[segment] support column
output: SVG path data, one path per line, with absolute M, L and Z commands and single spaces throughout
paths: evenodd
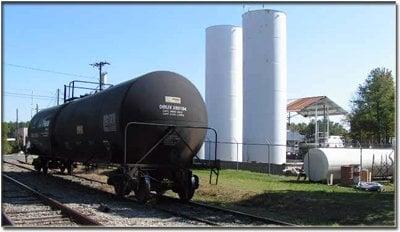
M 316 107 L 315 112 L 315 147 L 318 147 L 318 142 L 319 138 L 318 131 L 318 123 L 317 119 L 318 113 L 318 107 Z
M 326 132 L 327 139 L 328 141 L 330 134 L 330 127 L 329 112 L 329 106 L 327 106 L 326 115 L 327 113 L 326 123 L 327 121 L 327 134 Z

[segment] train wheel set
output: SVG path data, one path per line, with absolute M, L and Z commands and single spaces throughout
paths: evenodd
M 141 202 L 146 202 L 151 197 L 151 191 L 153 191 L 159 196 L 163 195 L 167 190 L 171 190 L 177 193 L 182 201 L 188 201 L 192 198 L 195 191 L 199 186 L 199 178 L 189 170 L 181 169 L 169 169 L 163 168 L 159 169 L 148 167 L 150 166 L 144 167 L 132 165 L 126 165 L 119 168 L 108 176 L 109 178 L 107 184 L 114 186 L 115 194 L 121 196 L 129 195 L 133 191 L 137 199 Z M 165 178 L 165 176 L 158 177 L 161 173 L 165 173 L 170 178 Z
M 158 168 L 145 165 L 144 167 L 132 165 L 125 165 L 120 167 L 116 170 L 109 174 L 107 184 L 112 185 L 117 196 L 123 197 L 130 194 L 133 191 L 138 201 L 145 203 L 150 199 L 152 190 L 159 196 L 162 196 L 167 190 L 171 190 L 177 193 L 182 202 L 190 201 L 193 196 L 195 191 L 199 186 L 199 180 L 198 176 L 192 174 L 192 171 L 184 169 L 176 169 L 171 172 L 172 168 L 156 170 Z M 47 174 L 49 169 L 59 169 L 62 174 L 67 170 L 67 174 L 71 176 L 75 164 L 71 161 L 54 160 L 43 157 L 34 158 L 32 164 L 37 172 L 41 172 Z M 160 173 L 169 173 L 172 178 L 168 179 L 157 179 L 150 174 L 154 172 L 156 176 Z
M 59 169 L 61 173 L 64 173 L 66 169 L 68 171 L 66 172 L 70 175 L 72 174 L 74 166 L 74 163 L 70 160 L 65 161 L 57 159 L 50 159 L 44 157 L 40 157 L 33 159 L 32 165 L 33 165 L 35 170 L 39 172 L 42 172 L 47 175 L 48 169 Z

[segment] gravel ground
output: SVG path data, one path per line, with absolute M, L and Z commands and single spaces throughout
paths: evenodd
M 8 181 L 4 179 L 3 184 L 2 197 L 3 201 L 2 208 L 3 212 L 7 214 L 16 226 L 26 227 L 39 226 L 79 226 L 74 222 L 69 219 L 63 216 L 59 210 L 54 210 L 50 207 L 44 204 L 37 198 L 29 192 L 22 189 Z
M 155 209 L 150 206 L 142 205 L 124 200 L 117 200 L 101 194 L 94 190 L 90 190 L 79 184 L 58 179 L 50 176 L 48 177 L 41 174 L 31 172 L 11 165 L 3 164 L 3 172 L 19 180 L 24 183 L 29 183 L 30 186 L 34 186 L 38 190 L 43 192 L 64 204 L 79 211 L 106 226 L 113 227 L 125 227 L 129 226 L 140 227 L 193 227 L 206 226 L 205 224 L 174 216 L 170 214 Z M 101 212 L 99 208 L 107 208 L 110 212 Z M 13 157 L 7 157 L 6 159 Z M 5 206 L 3 201 L 3 207 Z
M 276 225 L 266 224 L 262 222 L 232 214 L 228 212 L 222 211 L 218 211 L 203 207 L 196 206 L 188 204 L 185 204 L 178 202 L 171 203 L 169 199 L 165 201 L 164 200 L 157 202 L 157 206 L 165 208 L 169 207 L 169 210 L 185 212 L 185 214 L 198 218 L 217 223 L 221 226 L 230 227 L 243 227 L 278 226 Z
M 95 191 L 88 191 L 91 197 L 85 198 L 85 204 L 80 201 L 76 203 L 69 203 L 69 206 L 94 217 L 102 223 L 111 226 L 140 226 L 144 227 L 153 226 L 171 226 L 175 227 L 188 226 L 205 226 L 200 222 L 187 220 L 179 217 L 167 216 L 165 212 L 160 213 L 160 210 L 130 202 L 121 203 L 113 199 L 108 199 L 100 201 L 93 201 L 93 195 L 98 195 Z M 197 207 L 179 203 L 174 203 L 163 201 L 159 202 L 152 202 L 147 205 L 154 204 L 158 208 L 166 209 L 170 211 L 182 213 L 191 217 L 198 218 L 208 221 L 214 222 L 221 226 L 232 227 L 240 227 L 275 226 L 232 215 L 228 213 Z M 80 186 L 76 191 L 80 191 L 77 195 L 82 195 L 82 185 L 89 186 L 93 188 L 100 189 L 107 192 L 114 193 L 112 186 L 106 185 L 100 183 L 88 181 L 67 175 L 62 175 L 56 170 L 50 171 L 53 175 L 75 183 L 75 187 Z M 95 180 L 105 181 L 104 175 L 97 174 L 98 171 L 86 174 L 79 168 L 75 173 L 79 172 L 83 176 Z M 12 155 L 4 159 L 11 162 L 17 159 L 25 162 L 25 156 L 21 155 Z M 57 192 L 57 198 L 62 197 L 68 199 L 72 193 L 65 196 L 66 192 Z M 105 206 L 111 209 L 109 213 L 100 212 L 97 208 Z M 33 158 L 29 155 L 27 160 L 30 164 Z M 12 168 L 9 164 L 7 168 Z M 43 177 L 43 175 L 34 175 Z M 95 199 L 100 199 L 96 196 Z M 22 169 L 16 168 L 20 171 Z

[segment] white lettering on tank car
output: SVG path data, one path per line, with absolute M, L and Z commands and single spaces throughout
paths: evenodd
M 169 96 L 165 96 L 165 101 L 166 103 L 170 103 L 181 104 L 181 98 L 179 97 Z
M 115 131 L 117 130 L 116 121 L 116 117 L 115 113 L 113 113 L 109 114 L 103 115 L 103 131 L 106 132 L 110 132 Z
M 84 134 L 83 127 L 83 125 L 77 125 L 76 128 L 76 133 L 77 135 Z
M 185 116 L 184 112 L 187 112 L 187 107 L 185 106 L 178 106 L 174 105 L 160 104 L 159 107 L 163 116 L 168 116 L 183 117 Z

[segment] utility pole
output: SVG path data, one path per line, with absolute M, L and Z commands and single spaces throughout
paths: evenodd
M 31 120 L 33 116 L 33 91 L 32 89 L 31 96 Z
M 90 64 L 91 66 L 96 67 L 99 69 L 99 90 L 102 91 L 103 82 L 102 79 L 102 67 L 105 65 L 109 65 L 111 64 L 106 61 L 101 61 L 103 62 L 99 62 L 92 64 Z
M 37 114 L 39 110 L 38 105 L 37 103 L 36 105 L 36 114 Z
M 16 110 L 16 126 L 15 137 L 17 145 L 18 148 L 19 146 L 19 140 L 18 136 L 19 137 L 18 133 L 19 129 L 18 120 L 18 107 Z
M 59 101 L 60 89 L 57 89 L 57 105 L 59 105 Z

